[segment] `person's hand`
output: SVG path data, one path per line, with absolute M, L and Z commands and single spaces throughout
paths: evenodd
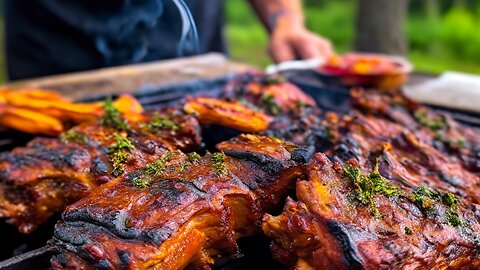
M 274 61 L 278 63 L 279 62 L 294 60 L 297 58 L 305 59 L 318 58 L 328 58 L 334 53 L 330 41 L 308 30 L 302 25 L 289 24 L 289 21 L 279 21 L 276 26 L 272 31 L 270 36 L 269 53 Z

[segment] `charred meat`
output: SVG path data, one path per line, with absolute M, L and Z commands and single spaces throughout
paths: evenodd
M 480 265 L 480 239 L 478 235 L 480 224 L 478 191 L 480 186 L 479 176 L 476 168 L 464 162 L 463 155 L 472 156 L 474 145 L 478 145 L 478 131 L 461 125 L 446 117 L 414 103 L 399 95 L 357 89 L 352 92 L 352 102 L 357 110 L 343 117 L 331 115 L 325 119 L 328 124 L 330 146 L 324 151 L 330 158 L 319 152 L 307 167 L 309 180 L 296 183 L 296 200 L 289 199 L 282 214 L 276 217 L 265 215 L 263 225 L 264 232 L 272 238 L 272 252 L 275 258 L 289 267 L 297 269 L 424 269 L 478 269 Z M 450 144 L 444 138 L 455 140 L 459 135 L 464 138 L 464 144 Z
M 480 173 L 480 129 L 463 125 L 453 120 L 450 115 L 443 113 L 439 113 L 413 102 L 409 100 L 404 96 L 397 93 L 384 93 L 380 94 L 375 91 L 368 91 L 356 89 L 351 92 L 352 102 L 356 108 L 364 114 L 375 116 L 406 127 L 415 132 L 420 139 L 438 150 L 454 158 L 466 169 L 472 172 Z
M 258 135 L 241 135 L 231 140 L 221 143 L 216 147 L 222 152 L 210 153 L 202 157 L 192 153 L 186 155 L 180 152 L 169 152 L 142 169 L 129 173 L 98 188 L 85 198 L 67 208 L 62 221 L 56 226 L 54 241 L 59 248 L 59 254 L 52 259 L 53 269 L 91 269 L 95 268 L 110 269 L 128 268 L 143 269 L 182 269 L 186 267 L 209 267 L 217 256 L 233 256 L 240 255 L 235 239 L 259 231 L 258 225 L 263 214 L 282 202 L 288 191 L 303 174 L 303 169 L 300 165 L 309 159 L 310 151 L 289 143 Z
M 458 159 L 456 155 L 451 155 L 436 148 L 428 143 L 432 140 L 427 134 L 411 129 L 381 118 L 357 114 L 345 124 L 345 132 L 329 153 L 337 161 L 343 163 L 351 159 L 356 159 L 362 168 L 368 169 L 369 163 L 377 156 L 380 160 L 380 170 L 385 177 L 399 180 L 405 185 L 413 187 L 424 186 L 456 194 L 458 196 L 475 203 L 480 203 L 480 197 L 477 191 L 480 187 L 480 181 L 477 173 L 467 170 Z
M 68 204 L 72 203 L 89 194 L 94 188 L 130 171 L 136 170 L 157 159 L 165 153 L 179 149 L 185 151 L 197 150 L 201 142 L 199 126 L 195 118 L 174 111 L 144 114 L 135 122 L 125 120 L 112 106 L 107 106 L 107 113 L 96 124 L 88 123 L 77 126 L 65 132 L 58 138 L 36 138 L 25 147 L 20 147 L 0 155 L 0 217 L 6 218 L 8 222 L 18 227 L 21 232 L 29 233 L 55 213 L 63 211 Z
M 408 186 L 396 179 L 389 179 L 380 174 L 377 161 L 369 164 L 370 170 L 364 171 L 356 161 L 352 160 L 343 165 L 332 162 L 323 154 L 317 153 L 308 165 L 309 181 L 299 181 L 296 187 L 297 201 L 289 199 L 282 214 L 276 217 L 268 215 L 264 216 L 263 229 L 266 234 L 273 238 L 272 249 L 274 257 L 293 269 L 476 269 L 480 268 L 480 240 L 478 234 L 480 227 L 480 218 L 478 205 L 459 198 L 453 194 L 421 186 Z

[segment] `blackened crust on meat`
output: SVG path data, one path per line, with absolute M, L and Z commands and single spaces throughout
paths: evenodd
M 302 146 L 295 148 L 291 153 L 290 151 L 291 155 L 292 160 L 293 160 L 300 163 L 304 163 L 308 162 L 314 153 L 315 149 L 313 146 Z
M 387 153 L 373 151 L 374 153 L 387 156 L 391 162 L 382 162 L 383 158 L 370 158 L 372 152 L 365 152 L 360 160 L 350 160 L 343 168 L 340 164 L 331 162 L 324 154 L 316 153 L 307 167 L 308 181 L 298 181 L 296 187 L 297 202 L 288 201 L 284 211 L 277 217 L 266 215 L 262 226 L 265 233 L 273 239 L 273 255 L 289 267 L 309 267 L 315 269 L 376 269 L 387 268 L 402 269 L 406 268 L 421 269 L 428 267 L 435 269 L 478 269 L 480 265 L 478 234 L 480 227 L 480 221 L 476 204 L 447 192 L 415 185 L 413 176 L 405 175 L 408 186 L 394 178 L 400 175 L 397 170 L 402 168 L 394 162 L 392 149 L 384 149 Z M 378 180 L 376 189 L 371 190 L 371 201 L 360 201 L 361 195 L 368 190 L 367 178 L 379 176 L 367 172 L 378 169 L 378 162 L 383 171 L 396 173 L 380 173 L 383 180 Z M 356 179 L 347 168 L 353 168 L 366 175 Z M 384 193 L 377 190 L 389 187 Z M 357 184 L 365 189 L 361 191 Z
M 267 210 L 277 206 L 283 200 L 295 181 L 303 175 L 303 169 L 292 158 L 291 152 L 298 151 L 298 146 L 259 135 L 242 135 L 218 146 L 224 153 L 209 153 L 205 156 L 192 161 L 186 154 L 173 152 L 155 172 L 145 169 L 129 173 L 104 185 L 85 198 L 67 208 L 60 223 L 56 226 L 54 243 L 59 249 L 59 255 L 52 259 L 53 269 L 92 267 L 102 266 L 116 268 L 126 265 L 130 267 L 149 265 L 164 269 L 177 269 L 189 266 L 205 267 L 214 262 L 213 257 L 223 254 L 237 256 L 239 251 L 234 239 L 246 235 L 250 235 L 259 230 L 258 225 L 263 213 Z M 274 169 L 264 164 L 278 164 Z
M 76 201 L 87 195 L 91 190 L 100 185 L 110 181 L 119 175 L 136 170 L 157 159 L 165 153 L 178 149 L 185 151 L 190 151 L 198 149 L 201 142 L 199 125 L 195 118 L 176 112 L 169 112 L 168 116 L 171 122 L 175 124 L 176 129 L 157 129 L 149 128 L 149 124 L 153 119 L 152 113 L 145 114 L 138 122 L 130 123 L 130 129 L 125 132 L 93 123 L 86 123 L 75 127 L 69 132 L 78 136 L 82 136 L 82 140 L 69 139 L 65 137 L 57 138 L 36 138 L 25 147 L 19 147 L 8 153 L 0 153 L 0 217 L 6 218 L 9 223 L 17 226 L 22 233 L 29 233 L 51 216 L 64 210 L 67 205 Z M 123 149 L 124 155 L 119 164 L 115 165 L 116 153 L 111 149 L 119 137 L 129 141 L 132 147 L 127 150 Z
M 336 238 L 343 253 L 345 261 L 345 265 L 346 269 L 353 270 L 358 270 L 362 269 L 362 264 L 360 259 L 357 253 L 356 248 L 348 231 L 345 225 L 335 221 L 331 221 L 326 224 L 331 234 Z
M 92 224 L 96 227 L 102 227 L 115 236 L 124 239 L 134 239 L 158 245 L 167 239 L 173 231 L 169 227 L 163 227 L 158 230 L 146 230 L 142 231 L 133 227 L 127 227 L 128 222 L 131 218 L 126 211 L 99 213 L 90 208 L 81 208 L 67 213 L 63 216 L 63 220 L 67 222 L 77 222 L 81 221 Z M 150 195 L 158 197 L 152 207 L 159 207 L 176 206 L 182 204 L 182 195 L 188 193 L 192 201 L 200 200 L 208 198 L 208 194 L 198 189 L 192 182 L 179 180 L 171 180 L 164 179 L 154 182 L 149 189 Z

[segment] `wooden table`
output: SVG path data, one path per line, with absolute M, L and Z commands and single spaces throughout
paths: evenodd
M 223 77 L 230 73 L 244 72 L 254 68 L 248 65 L 231 61 L 227 59 L 221 54 L 211 53 L 192 57 L 158 61 L 146 63 L 81 72 L 38 78 L 29 80 L 19 81 L 5 85 L 10 88 L 31 87 L 45 88 L 55 90 L 67 97 L 75 99 L 90 96 L 126 93 L 131 93 L 139 89 L 144 86 L 160 86 L 173 84 L 183 81 L 203 78 L 203 79 Z

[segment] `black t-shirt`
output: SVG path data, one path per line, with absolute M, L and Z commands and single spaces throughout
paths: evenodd
M 179 11 L 171 0 L 4 0 L 6 40 L 6 56 L 9 79 L 14 80 L 77 71 L 178 57 L 177 49 L 182 29 L 182 23 Z M 197 25 L 199 37 L 199 53 L 212 52 L 225 52 L 225 43 L 223 35 L 223 0 L 186 0 Z M 186 44 L 183 56 L 195 54 L 194 44 L 191 42 Z

